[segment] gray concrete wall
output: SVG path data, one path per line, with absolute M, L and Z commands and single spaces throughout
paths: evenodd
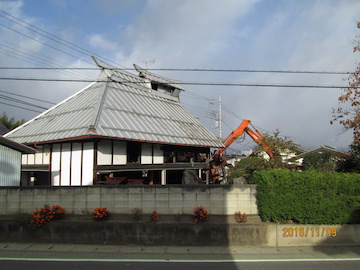
M 278 247 L 297 246 L 328 247 L 326 246 L 360 245 L 360 225 L 338 225 L 334 226 L 324 225 L 292 225 L 291 228 L 315 228 L 319 228 L 319 236 L 317 233 L 300 236 L 284 237 L 284 229 L 290 226 L 269 223 L 251 224 L 224 223 L 213 222 L 211 218 L 205 224 L 196 224 L 190 219 L 185 221 L 181 220 L 177 222 L 163 222 L 162 216 L 159 222 L 133 220 L 130 215 L 124 222 L 110 220 L 102 222 L 97 221 L 67 220 L 52 221 L 42 227 L 36 227 L 32 224 L 22 224 L 16 221 L 6 220 L 0 220 L 0 242 L 59 243 L 84 244 L 139 245 L 147 245 L 162 246 L 167 245 L 188 246 L 230 246 L 234 245 L 253 246 L 274 246 Z M 326 234 L 326 228 L 336 228 L 336 235 Z M 325 230 L 322 236 L 323 227 Z
M 155 210 L 161 214 L 192 214 L 195 207 L 202 205 L 213 215 L 232 215 L 237 211 L 245 212 L 252 215 L 258 214 L 255 195 L 256 191 L 256 185 L 243 185 L 239 186 L 231 185 L 191 186 L 175 185 L 169 185 L 165 186 L 100 186 L 78 187 L 10 187 L 0 188 L 0 215 L 10 215 L 24 213 L 32 213 L 36 207 L 41 208 L 44 204 L 57 205 L 61 205 L 68 214 L 87 214 L 97 207 L 106 207 L 112 214 L 128 214 L 132 213 L 132 209 L 137 208 L 141 209 L 143 214 L 151 213 Z

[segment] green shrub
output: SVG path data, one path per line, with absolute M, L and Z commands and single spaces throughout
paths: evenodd
M 254 177 L 257 183 L 257 200 L 260 217 L 265 221 L 284 222 L 291 220 L 296 223 L 309 224 L 331 224 L 360 223 L 360 174 L 331 173 L 327 174 L 314 171 L 296 172 L 284 169 L 274 169 L 267 171 L 258 171 L 254 173 Z
M 247 158 L 241 159 L 237 164 L 236 166 L 241 175 L 239 175 L 239 176 L 243 176 L 247 179 L 249 183 L 256 183 L 252 176 L 254 172 L 264 170 L 270 169 L 270 165 L 268 161 L 263 158 L 259 157 L 249 157 Z M 234 176 L 237 177 L 239 177 L 238 176 Z
M 233 182 L 233 179 L 239 177 L 244 176 L 244 173 L 240 170 L 234 170 L 229 173 L 229 174 L 227 183 L 230 184 L 234 183 Z

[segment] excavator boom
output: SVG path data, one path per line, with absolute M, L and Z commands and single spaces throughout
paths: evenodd
M 249 120 L 243 120 L 241 124 L 233 131 L 231 133 L 227 138 L 223 140 L 224 145 L 225 143 L 225 148 L 219 148 L 215 154 L 219 155 L 223 152 L 245 132 L 258 144 L 265 148 L 266 151 L 268 155 L 269 155 L 271 159 L 273 156 L 272 152 L 270 151 L 270 147 L 263 142 L 262 139 L 264 137 L 259 130 L 255 129 L 255 131 L 251 130 L 248 126 L 250 125 L 251 121 Z
M 255 132 L 248 128 L 246 128 L 245 131 L 256 143 L 260 145 L 264 148 L 266 152 L 269 156 L 271 158 L 273 157 L 273 153 L 271 151 L 269 146 L 262 141 L 263 136 L 264 137 L 259 130 L 255 129 Z
M 255 142 L 263 147 L 270 158 L 273 158 L 273 154 L 269 146 L 264 143 L 263 140 L 264 137 L 259 130 L 255 129 L 255 132 L 248 127 L 252 121 L 248 120 L 243 120 L 243 122 L 233 131 L 231 133 L 227 138 L 223 140 L 225 147 L 223 148 L 218 148 L 214 154 L 213 158 L 210 162 L 210 169 L 213 181 L 216 183 L 224 183 L 223 181 L 224 179 L 226 183 L 226 166 L 227 164 L 225 156 L 223 152 L 234 142 L 242 135 L 246 132 Z
M 231 132 L 231 133 L 223 142 L 225 145 L 225 149 L 227 148 L 241 136 L 247 128 L 248 126 L 251 122 L 250 120 L 244 120 L 235 130 Z
M 223 152 L 242 135 L 243 135 L 245 131 L 255 142 L 263 147 L 271 159 L 273 157 L 273 153 L 271 151 L 269 146 L 265 144 L 262 140 L 264 136 L 263 136 L 259 130 L 255 129 L 255 131 L 251 130 L 248 126 L 250 125 L 251 121 L 249 120 L 243 120 L 239 126 L 233 131 L 231 133 L 227 138 L 223 140 L 223 142 L 225 146 L 224 148 L 218 148 L 214 154 L 213 157 L 213 163 L 217 166 L 224 166 L 220 164 L 226 164 L 226 160 L 224 156 Z

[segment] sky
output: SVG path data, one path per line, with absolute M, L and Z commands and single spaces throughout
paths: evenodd
M 249 119 L 259 131 L 271 133 L 279 129 L 280 134 L 309 149 L 318 148 L 322 143 L 345 151 L 352 142 L 352 131 L 344 132 L 339 124 L 330 125 L 333 107 L 337 109 L 341 88 L 321 88 L 305 86 L 346 86 L 347 74 L 326 74 L 322 72 L 352 72 L 359 62 L 359 57 L 353 52 L 352 43 L 356 35 L 356 22 L 360 20 L 360 1 L 356 0 L 201 0 L 18 0 L 10 1 L 0 0 L 0 104 L 0 113 L 5 111 L 8 116 L 27 120 L 82 89 L 100 75 L 90 56 L 95 55 L 104 61 L 122 68 L 132 68 L 134 63 L 149 69 L 202 69 L 256 71 L 313 71 L 322 73 L 299 73 L 200 71 L 151 71 L 166 77 L 183 82 L 200 82 L 208 85 L 182 85 L 185 90 L 180 96 L 181 104 L 212 132 L 219 137 L 219 130 L 215 128 L 218 115 L 218 100 L 221 95 L 222 113 L 222 138 L 226 138 L 244 119 Z M 255 145 L 250 137 L 246 136 L 232 145 L 229 151 L 249 150 Z M 260 85 L 296 85 L 305 87 L 265 87 Z M 59 81 L 18 80 L 20 78 L 55 79 Z M 91 68 L 66 70 L 60 68 Z M 63 82 L 70 79 L 83 82 Z M 16 80 L 7 80 L 3 78 L 16 78 Z

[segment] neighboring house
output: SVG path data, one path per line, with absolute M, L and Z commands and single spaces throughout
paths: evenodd
M 236 167 L 236 164 L 242 159 L 246 158 L 247 156 L 243 154 L 233 154 L 231 155 L 226 155 L 227 163 L 233 165 L 231 166 Z
M 20 186 L 21 168 L 21 159 L 22 154 L 32 154 L 36 152 L 35 149 L 26 146 L 0 136 L 0 186 Z
M 98 80 L 62 102 L 5 135 L 16 142 L 34 146 L 37 150 L 37 154 L 23 155 L 22 161 L 24 182 L 33 175 L 37 176 L 35 184 L 59 186 L 83 186 L 122 182 L 131 184 L 144 182 L 154 184 L 181 184 L 184 169 L 192 169 L 204 179 L 208 168 L 207 162 L 210 157 L 210 148 L 223 146 L 214 135 L 180 105 L 179 96 L 183 89 L 176 82 L 154 74 L 135 66 L 139 76 L 110 66 L 95 58 L 93 59 L 102 70 Z
M 292 150 L 286 149 L 280 153 L 283 163 L 284 162 L 291 159 L 295 157 L 301 153 L 308 151 L 306 148 L 298 144 L 294 144 L 292 148 L 294 149 Z M 269 160 L 270 158 L 268 154 L 264 152 L 261 152 L 256 155 L 261 156 L 266 159 Z
M 323 144 L 321 144 L 320 147 L 310 150 L 304 152 L 296 156 L 296 159 L 297 157 L 299 163 L 302 164 L 303 158 L 307 155 L 311 153 L 328 153 L 335 157 L 338 160 L 344 160 L 348 158 L 349 156 L 349 154 L 343 152 L 337 151 L 335 147 L 328 146 Z

